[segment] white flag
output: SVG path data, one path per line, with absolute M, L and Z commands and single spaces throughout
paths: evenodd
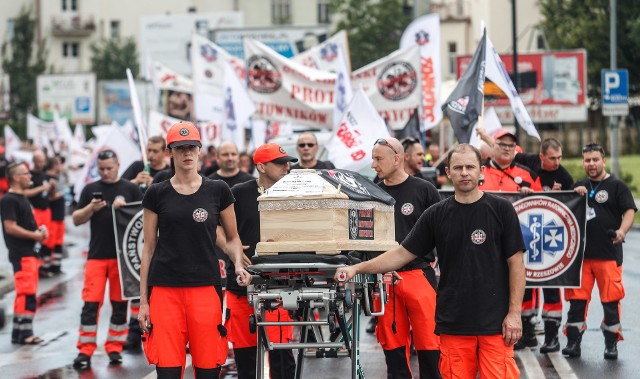
M 199 122 L 197 125 L 200 131 L 201 137 L 202 148 L 206 149 L 210 146 L 219 146 L 221 142 L 222 134 L 222 130 L 223 126 L 221 122 L 208 121 L 206 122 Z M 241 149 L 242 145 L 237 148 Z
M 225 85 L 226 77 L 225 64 L 230 65 L 235 76 L 239 79 L 244 82 L 245 78 L 245 64 L 243 60 L 229 54 L 223 49 L 208 39 L 193 32 L 191 41 L 192 43 L 191 56 L 194 87 L 194 111 L 196 119 L 219 122 L 223 117 L 224 109 L 218 106 L 224 96 Z
M 31 151 L 21 150 L 21 141 L 19 137 L 9 125 L 5 125 L 4 128 L 5 150 L 5 158 L 7 161 L 24 162 L 29 162 L 29 163 L 33 161 L 33 152 Z
M 502 125 L 496 113 L 495 108 L 491 107 L 485 109 L 483 119 L 483 126 L 485 130 L 488 135 L 492 135 L 498 131 L 502 129 Z M 475 123 L 472 130 L 469 143 L 470 144 L 476 147 L 479 147 L 479 143 L 480 141 L 477 135 L 476 130 L 478 123 Z
M 352 73 L 351 77 L 353 88 L 358 88 L 362 86 L 374 107 L 392 129 L 397 130 L 403 129 L 416 108 L 420 106 L 422 94 L 419 78 L 421 68 L 419 47 L 415 45 L 405 49 L 398 50 Z
M 134 116 L 135 124 L 135 128 L 137 132 L 138 139 L 141 147 L 143 159 L 146 163 L 146 152 L 145 148 L 148 137 L 147 136 L 147 128 L 146 123 L 143 117 L 140 101 L 135 83 L 130 69 L 128 67 L 126 70 L 130 94 L 130 98 Z
M 165 139 L 168 130 L 172 125 L 183 120 L 168 116 L 159 112 L 154 110 L 149 110 L 148 132 L 149 136 L 161 136 Z
M 391 136 L 384 122 L 361 87 L 355 92 L 354 97 L 340 123 L 327 143 L 326 148 L 329 152 L 329 160 L 333 162 L 337 168 L 358 171 L 371 164 L 373 145 L 377 139 Z
M 99 179 L 97 164 L 97 156 L 100 151 L 107 150 L 112 150 L 117 154 L 120 165 L 118 175 L 121 176 L 124 172 L 133 162 L 141 159 L 141 155 L 139 147 L 134 143 L 130 137 L 123 134 L 120 128 L 113 125 L 109 126 L 98 126 L 91 129 L 98 138 L 94 149 L 83 168 L 82 173 L 80 176 L 81 180 L 76 181 L 74 188 L 75 197 L 77 201 L 84 186 Z M 98 130 L 97 134 L 94 132 Z
M 421 118 L 423 124 L 427 130 L 439 124 L 443 116 L 439 97 L 441 85 L 441 66 L 440 43 L 440 20 L 438 14 L 428 14 L 414 20 L 405 30 L 401 38 L 400 45 L 400 49 L 414 45 L 420 46 L 421 68 L 422 106 Z
M 255 107 L 248 95 L 244 85 L 238 80 L 231 67 L 228 63 L 224 63 L 225 73 L 225 88 L 224 103 L 225 115 L 223 123 L 222 138 L 223 141 L 232 141 L 241 152 L 245 147 L 245 125 L 251 116 L 255 111 Z
M 338 45 L 337 56 L 337 69 L 336 73 L 337 75 L 334 93 L 335 95 L 335 103 L 333 119 L 334 125 L 334 129 L 338 126 L 342 117 L 353 97 L 353 91 L 351 83 L 351 72 L 348 70 L 343 58 L 344 54 L 341 47 Z
M 305 66 L 323 71 L 332 72 L 338 72 L 343 64 L 347 67 L 349 72 L 351 72 L 351 65 L 349 53 L 350 53 L 348 39 L 346 31 L 341 30 L 323 42 L 308 49 L 303 52 L 292 57 L 292 60 Z M 340 49 L 343 53 L 341 57 L 337 56 Z
M 153 85 L 156 91 L 165 90 L 170 90 L 187 93 L 193 93 L 193 81 L 189 78 L 180 74 L 158 62 L 154 61 L 152 70 L 153 76 Z
M 493 82 L 506 94 L 510 101 L 511 107 L 519 124 L 527 133 L 527 134 L 536 138 L 540 141 L 540 136 L 533 123 L 528 112 L 525 107 L 505 67 L 487 34 L 486 43 L 486 59 L 485 76 Z
M 40 135 L 43 134 L 49 139 L 55 139 L 55 126 L 54 122 L 46 122 L 28 113 L 27 118 L 27 138 L 33 140 L 35 144 L 40 143 L 41 139 Z
M 77 123 L 74 130 L 74 134 L 73 137 L 76 142 L 77 143 L 81 146 L 83 146 L 86 142 L 86 138 L 84 129 L 84 125 L 80 123 Z

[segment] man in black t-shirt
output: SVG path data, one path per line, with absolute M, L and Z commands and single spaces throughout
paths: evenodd
M 299 162 L 291 167 L 291 169 L 335 169 L 335 167 L 331 161 L 322 161 L 317 159 L 319 147 L 316 135 L 311 132 L 304 132 L 299 135 L 296 147 L 297 152 L 300 158 Z
M 538 175 L 543 191 L 551 191 L 568 190 L 573 188 L 573 179 L 567 170 L 561 165 L 562 155 L 562 145 L 556 138 L 547 138 L 542 141 L 539 154 L 529 153 L 519 153 L 515 155 L 514 161 L 528 167 Z M 544 303 L 542 311 L 542 318 L 544 322 L 545 342 L 540 348 L 541 353 L 555 352 L 561 350 L 558 338 L 558 332 L 562 317 L 562 300 L 559 288 L 545 288 L 542 290 L 544 297 Z M 515 346 L 516 350 L 529 346 L 528 341 L 531 341 L 530 345 L 537 346 L 537 341 L 532 326 L 528 325 L 525 329 L 525 334 L 529 331 L 528 336 L 524 336 Z M 539 294 L 539 288 L 532 291 L 526 291 L 524 301 L 535 303 L 533 296 L 527 297 L 533 293 Z M 525 311 L 531 312 L 527 315 L 523 309 L 523 316 L 535 316 L 536 306 L 533 306 Z
M 436 321 L 436 333 L 440 335 L 441 356 L 439 366 L 443 378 L 462 377 L 475 379 L 479 368 L 481 377 L 489 377 L 498 372 L 501 378 L 514 379 L 519 377 L 519 370 L 513 357 L 513 345 L 522 336 L 521 306 L 525 283 L 523 255 L 525 247 L 518 217 L 511 203 L 494 195 L 480 191 L 478 187 L 482 164 L 479 151 L 468 144 L 460 144 L 448 152 L 447 176 L 453 183 L 455 195 L 430 207 L 424 212 L 402 244 L 372 260 L 337 270 L 335 280 L 345 283 L 357 274 L 388 272 L 397 269 L 419 257 L 424 257 L 436 247 L 441 274 L 437 290 Z
M 269 188 L 289 172 L 289 162 L 297 162 L 296 158 L 289 156 L 283 148 L 274 143 L 266 143 L 257 148 L 253 157 L 259 176 L 257 180 L 248 181 L 234 186 L 231 191 L 236 200 L 235 209 L 238 232 L 243 245 L 245 255 L 250 258 L 255 254 L 255 248 L 260 239 L 260 223 L 257 198 Z M 229 314 L 226 324 L 229 334 L 229 340 L 233 345 L 239 379 L 251 379 L 256 378 L 256 365 L 257 335 L 249 330 L 249 317 L 253 312 L 253 307 L 248 304 L 246 287 L 241 287 L 236 283 L 235 268 L 232 263 L 228 271 L 227 306 Z M 295 374 L 295 362 L 291 350 L 270 350 L 269 356 L 272 378 L 293 378 Z M 293 326 L 288 326 L 267 327 L 269 338 L 274 342 L 284 343 L 290 342 L 293 336 Z M 288 312 L 281 308 L 266 312 L 266 321 L 284 321 L 291 320 Z
M 25 163 L 12 163 L 7 166 L 6 174 L 9 184 L 9 190 L 0 202 L 0 215 L 2 222 L 4 240 L 9 252 L 9 260 L 13 267 L 14 272 L 15 292 L 12 338 L 12 343 L 21 344 L 37 344 L 43 341 L 38 337 L 34 336 L 32 325 L 37 306 L 36 297 L 38 282 L 38 270 L 37 245 L 41 245 L 47 237 L 47 230 L 38 230 L 31 206 L 24 193 L 31 183 L 31 175 Z
M 217 179 L 225 181 L 231 189 L 234 185 L 255 179 L 253 176 L 240 170 L 239 165 L 239 153 L 237 148 L 233 142 L 227 141 L 222 143 L 218 149 L 217 162 L 219 169 L 208 177 L 212 179 Z
M 404 378 L 412 376 L 409 359 L 407 353 L 412 335 L 417 353 L 421 378 L 436 378 L 440 376 L 438 369 L 439 353 L 439 339 L 434 333 L 435 325 L 436 275 L 430 264 L 435 258 L 432 252 L 426 252 L 425 256 L 413 260 L 394 272 L 395 279 L 388 289 L 388 302 L 384 315 L 378 317 L 376 336 L 384 351 L 388 371 L 393 378 Z M 381 180 L 378 185 L 396 200 L 394 213 L 395 231 L 395 239 L 399 244 L 408 235 L 420 216 L 428 208 L 441 200 L 435 187 L 429 181 L 411 176 L 405 171 L 404 152 L 403 145 L 395 138 L 378 139 L 373 148 L 371 166 Z M 420 145 L 417 140 L 416 148 Z
M 121 177 L 144 188 L 148 188 L 153 182 L 154 178 L 158 172 L 168 169 L 169 167 L 165 160 L 166 141 L 160 136 L 153 136 L 148 139 L 146 150 L 148 165 L 148 172 L 143 161 L 139 160 L 132 163 L 125 171 Z
M 52 188 L 49 194 L 49 207 L 51 211 L 51 220 L 48 226 L 49 237 L 46 242 L 48 249 L 52 252 L 50 261 L 49 272 L 54 275 L 59 275 L 62 273 L 61 268 L 61 263 L 63 255 L 63 249 L 65 227 L 64 223 L 65 213 L 65 199 L 60 187 L 57 186 Z M 62 171 L 62 159 L 59 155 L 48 159 L 45 167 L 46 179 L 57 183 Z
M 603 332 L 605 340 L 604 359 L 618 359 L 617 342 L 623 339 L 620 320 L 620 302 L 625 294 L 622 279 L 623 244 L 626 235 L 632 226 L 637 209 L 631 192 L 625 183 L 607 173 L 605 168 L 606 164 L 604 148 L 600 144 L 590 143 L 583 148 L 583 167 L 589 178 L 576 182 L 574 190 L 581 195 L 587 195 L 587 222 L 586 233 L 588 237 L 585 247 L 580 289 L 565 288 L 565 297 L 570 303 L 565 330 L 568 339 L 567 346 L 561 352 L 571 357 L 579 357 L 581 353 L 581 343 L 582 335 L 586 329 L 586 321 L 588 305 L 590 301 L 594 283 L 597 282 L 604 313 L 603 321 L 600 326 Z
M 41 151 L 36 151 L 33 155 L 33 165 L 31 172 L 32 186 L 24 191 L 24 195 L 28 198 L 32 205 L 34 217 L 38 227 L 44 226 L 48 228 L 51 221 L 51 210 L 49 206 L 49 192 L 55 189 L 56 181 L 47 179 L 46 173 L 44 171 L 46 160 L 46 155 Z M 42 263 L 39 269 L 39 273 L 40 277 L 47 278 L 53 276 L 50 271 L 51 259 L 51 252 L 47 243 L 43 243 L 38 253 Z
M 127 301 L 122 299 L 116 251 L 112 212 L 112 208 L 118 208 L 129 202 L 142 201 L 142 193 L 138 185 L 118 177 L 119 161 L 113 150 L 105 150 L 98 153 L 96 162 L 100 180 L 88 184 L 81 192 L 77 210 L 72 215 L 74 225 L 80 225 L 90 221 L 90 237 L 88 259 L 86 264 L 82 297 L 84 304 L 81 315 L 81 322 L 77 346 L 80 351 L 73 363 L 74 368 L 81 370 L 90 367 L 92 355 L 97 347 L 97 322 L 107 282 L 109 282 L 109 295 L 112 307 L 112 312 L 105 349 L 109 357 L 110 364 L 121 364 L 122 360 L 121 352 L 127 335 Z

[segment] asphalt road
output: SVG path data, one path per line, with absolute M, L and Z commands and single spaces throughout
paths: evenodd
M 12 292 L 5 294 L 0 301 L 7 312 L 7 324 L 0 332 L 0 377 L 13 379 L 40 378 L 72 379 L 113 378 L 155 378 L 153 367 L 148 366 L 143 355 L 125 353 L 123 365 L 114 367 L 109 365 L 103 347 L 99 346 L 92 360 L 92 369 L 81 373 L 76 372 L 70 365 L 77 354 L 75 346 L 82 302 L 80 295 L 83 280 L 84 250 L 87 246 L 87 229 L 71 227 L 67 240 L 73 244 L 67 248 L 69 256 L 63 262 L 64 276 L 41 280 L 39 291 L 39 309 L 34 323 L 36 333 L 46 340 L 45 344 L 38 346 L 17 346 L 10 343 L 12 305 L 14 296 Z M 640 292 L 640 232 L 632 231 L 627 237 L 625 248 L 624 281 L 627 295 L 622 304 L 622 323 L 625 340 L 619 344 L 620 356 L 618 361 L 607 361 L 603 359 L 604 341 L 599 327 L 603 314 L 597 291 L 594 292 L 588 319 L 588 329 L 583 338 L 581 358 L 568 359 L 557 353 L 542 355 L 535 349 L 518 352 L 516 358 L 522 373 L 521 378 L 605 378 L 612 379 L 640 377 L 640 332 L 640 300 L 636 294 Z M 304 378 L 350 378 L 350 361 L 346 358 L 305 358 Z M 360 341 L 361 363 L 367 378 L 385 378 L 384 356 L 374 337 L 362 332 Z M 104 343 L 110 310 L 110 302 L 106 301 L 101 313 L 101 320 L 98 337 L 99 343 Z M 0 271 L 9 269 L 5 245 L 0 243 Z M 233 361 L 229 360 L 224 378 L 234 378 Z M 193 378 L 189 367 L 185 372 L 185 378 Z M 566 338 L 561 335 L 561 346 L 566 345 Z M 414 372 L 418 371 L 413 357 Z M 538 335 L 540 342 L 544 336 Z

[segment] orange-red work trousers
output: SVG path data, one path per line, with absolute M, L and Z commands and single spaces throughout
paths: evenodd
M 19 342 L 33 335 L 32 325 L 37 306 L 36 299 L 38 284 L 38 274 L 39 262 L 36 257 L 22 257 L 19 262 L 14 262 L 14 279 L 16 295 L 14 302 L 14 313 L 13 320 L 12 341 Z
M 443 379 L 476 379 L 479 369 L 480 379 L 514 379 L 519 378 L 520 372 L 515 361 L 513 346 L 506 346 L 501 335 L 475 336 L 465 336 L 440 334 L 440 346 L 441 354 L 439 367 Z

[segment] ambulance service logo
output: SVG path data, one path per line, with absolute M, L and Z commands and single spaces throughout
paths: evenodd
M 601 204 L 606 202 L 608 199 L 608 192 L 605 190 L 599 190 L 595 195 L 595 201 Z
M 486 240 L 486 233 L 481 229 L 477 229 L 472 232 L 471 236 L 471 240 L 474 244 L 479 245 L 483 244 Z
M 135 277 L 138 281 L 140 278 L 140 272 L 141 260 L 139 252 L 141 252 L 143 247 L 143 210 L 139 210 L 129 221 L 125 229 L 122 242 L 124 261 L 127 268 L 131 275 Z
M 415 35 L 415 43 L 421 46 L 427 45 L 430 41 L 430 38 L 429 33 L 423 30 L 419 30 Z
M 417 86 L 417 75 L 416 71 L 410 63 L 406 62 L 393 62 L 384 68 L 377 80 L 377 87 L 380 93 L 387 99 L 397 101 L 404 99 L 413 93 Z
M 201 208 L 197 208 L 193 213 L 193 218 L 195 222 L 201 223 L 207 220 L 208 218 L 208 213 L 205 209 Z
M 525 256 L 526 279 L 530 281 L 546 281 L 557 277 L 564 273 L 571 266 L 578 255 L 580 242 L 580 231 L 577 219 L 568 207 L 563 203 L 555 199 L 544 196 L 532 196 L 517 201 L 513 205 L 518 215 L 526 249 Z
M 248 63 L 249 87 L 253 90 L 259 93 L 263 93 L 267 94 L 276 92 L 282 86 L 282 76 L 273 63 L 268 58 L 261 56 L 255 55 L 249 58 Z
M 406 203 L 402 205 L 401 209 L 401 213 L 406 216 L 413 214 L 414 208 L 413 204 L 409 203 Z
M 328 62 L 332 62 L 337 56 L 338 52 L 338 45 L 334 43 L 329 43 L 320 49 L 320 59 Z

